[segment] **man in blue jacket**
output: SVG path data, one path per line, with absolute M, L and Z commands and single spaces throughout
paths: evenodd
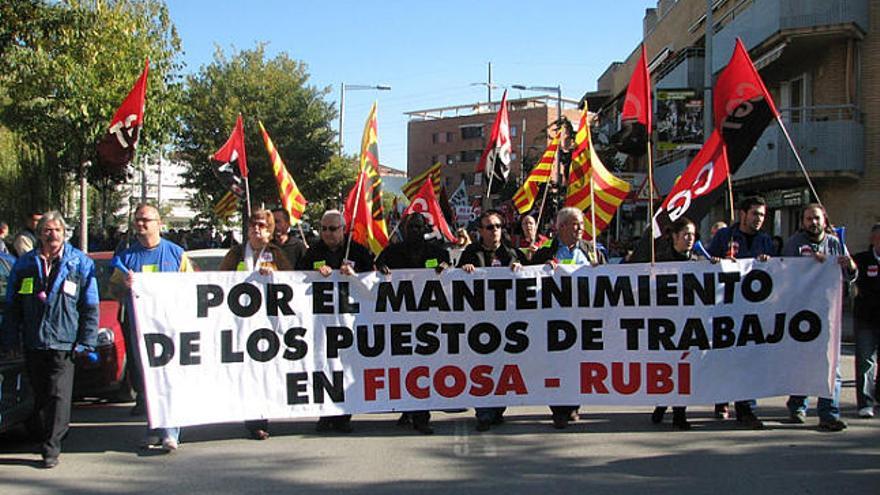
M 43 468 L 57 467 L 63 437 L 68 433 L 74 373 L 73 353 L 76 346 L 80 345 L 87 349 L 94 348 L 97 334 L 99 298 L 94 261 L 65 241 L 67 226 L 59 211 L 50 211 L 45 214 L 37 225 L 38 246 L 20 257 L 14 265 L 8 280 L 7 307 L 0 339 L 4 353 L 12 352 L 23 341 L 26 364 L 35 396 L 35 412 L 42 421 L 44 434 L 42 446 Z

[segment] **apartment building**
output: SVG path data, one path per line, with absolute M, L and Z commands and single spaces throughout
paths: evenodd
M 655 117 L 662 113 L 657 97 L 663 93 L 686 94 L 689 109 L 702 112 L 702 94 L 705 87 L 704 64 L 709 63 L 715 79 L 732 54 L 736 37 L 741 37 L 776 104 L 833 223 L 847 227 L 847 243 L 853 251 L 866 248 L 870 226 L 880 220 L 880 60 L 880 2 L 868 0 L 717 0 L 713 3 L 712 26 L 714 34 L 711 54 L 705 52 L 707 0 L 662 0 L 645 12 L 643 36 L 655 95 Z M 758 193 L 768 198 L 770 213 L 766 228 L 768 233 L 786 238 L 798 228 L 800 207 L 812 200 L 805 180 L 781 129 L 774 123 L 768 127 L 745 163 L 732 178 L 736 198 Z M 598 90 L 585 96 L 606 101 L 600 110 L 598 133 L 611 135 L 619 127 L 619 114 L 629 79 L 640 53 L 637 45 L 625 61 L 613 62 L 598 80 Z M 677 177 L 696 153 L 694 144 L 686 139 L 655 147 L 655 181 L 660 194 L 668 192 Z M 704 233 L 708 223 L 729 218 L 729 210 L 720 204 L 704 222 Z M 630 172 L 645 172 L 645 158 L 629 159 L 624 167 Z M 640 212 L 626 227 L 627 233 L 637 233 L 646 223 Z

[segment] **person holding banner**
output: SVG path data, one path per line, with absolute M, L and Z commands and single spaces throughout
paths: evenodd
M 136 405 L 134 411 L 144 408 L 144 378 L 140 360 L 140 346 L 135 329 L 131 289 L 133 281 L 133 273 L 144 272 L 191 272 L 192 268 L 182 248 L 176 244 L 160 237 L 161 221 L 159 210 L 150 205 L 142 204 L 135 207 L 134 226 L 136 242 L 115 256 L 110 264 L 115 268 L 110 280 L 110 289 L 115 298 L 124 304 L 121 321 L 128 359 L 127 368 L 132 385 L 136 392 Z M 178 449 L 180 428 L 159 428 L 149 430 L 141 443 L 141 448 L 148 448 L 159 443 L 167 453 Z
M 231 271 L 258 272 L 263 275 L 267 275 L 275 271 L 284 271 L 294 269 L 280 247 L 270 243 L 274 232 L 274 217 L 270 211 L 263 209 L 253 210 L 248 219 L 247 242 L 232 247 L 226 254 L 219 267 L 219 271 Z M 245 426 L 254 440 L 263 440 L 269 438 L 267 419 L 245 421 Z
M 565 207 L 558 211 L 556 219 L 557 235 L 550 244 L 539 249 L 533 256 L 530 264 L 535 265 L 547 264 L 554 269 L 560 264 L 585 265 L 597 266 L 606 262 L 603 254 L 597 250 L 593 242 L 583 240 L 584 228 L 584 222 L 583 213 L 576 207 Z M 554 429 L 566 429 L 570 421 L 579 420 L 578 405 L 569 406 L 550 406 Z
M 326 210 L 322 216 L 320 239 L 309 247 L 296 265 L 296 269 L 307 271 L 312 270 L 317 271 L 325 277 L 330 276 L 334 270 L 339 270 L 342 275 L 351 275 L 371 271 L 375 268 L 372 254 L 367 248 L 355 242 L 350 243 L 348 258 L 345 258 L 346 245 L 344 216 L 337 210 Z M 353 431 L 350 423 L 351 414 L 334 416 L 320 417 L 315 429 L 319 432 L 326 432 L 332 430 L 344 433 L 349 433 Z
M 549 238 L 539 233 L 536 219 L 531 215 L 522 215 L 520 223 L 522 234 L 518 242 L 518 247 L 523 255 L 525 260 L 531 260 L 534 254 Z
M 849 255 L 844 244 L 832 233 L 827 221 L 827 215 L 823 206 L 813 203 L 802 208 L 802 227 L 785 244 L 783 255 L 787 257 L 800 256 L 810 256 L 820 263 L 827 261 L 829 257 L 836 257 L 835 262 L 840 265 L 845 279 L 851 282 L 857 278 L 856 264 Z M 835 370 L 835 380 L 832 398 L 818 397 L 817 411 L 819 418 L 819 427 L 820 431 L 838 432 L 847 428 L 847 424 L 840 419 L 839 402 L 841 387 L 839 364 Z M 794 395 L 789 397 L 787 404 L 793 422 L 804 424 L 809 400 L 804 396 Z
M 483 212 L 479 217 L 480 243 L 471 244 L 464 250 L 457 266 L 468 273 L 474 273 L 477 267 L 495 267 L 506 266 L 515 271 L 522 267 L 518 251 L 502 244 L 503 217 L 499 211 L 492 209 Z M 492 425 L 499 425 L 503 423 L 503 415 L 506 409 L 505 407 L 477 407 L 475 410 L 477 422 L 476 431 L 488 431 Z
M 58 210 L 45 213 L 35 227 L 39 242 L 36 248 L 22 255 L 14 265 L 7 281 L 5 318 L 0 336 L 0 355 L 10 355 L 23 343 L 25 362 L 34 395 L 34 413 L 42 429 L 41 450 L 44 468 L 50 469 L 58 465 L 62 442 L 69 430 L 74 374 L 74 353 L 81 349 L 91 350 L 96 346 L 99 316 L 99 300 L 95 264 L 86 254 L 64 241 L 67 225 Z
M 854 257 L 859 273 L 856 283 L 857 291 L 854 310 L 854 325 L 856 346 L 856 392 L 859 417 L 867 419 L 874 417 L 874 409 L 880 399 L 880 382 L 877 378 L 877 355 L 880 350 L 880 223 L 875 223 L 871 230 L 871 244 L 866 251 L 858 253 Z
M 708 251 L 711 257 L 734 259 L 742 258 L 752 258 L 762 261 L 767 261 L 774 249 L 771 237 L 760 230 L 763 225 L 767 212 L 767 203 L 761 196 L 752 196 L 742 200 L 738 206 L 739 222 L 731 226 L 722 228 L 713 235 Z M 764 424 L 755 414 L 757 400 L 736 401 L 734 405 L 737 421 L 753 429 L 764 429 Z M 720 419 L 729 419 L 729 403 L 720 403 L 715 405 L 715 415 Z
M 432 268 L 439 274 L 450 265 L 449 252 L 440 245 L 427 240 L 433 234 L 433 229 L 421 213 L 412 213 L 403 218 L 401 225 L 403 242 L 391 244 L 380 253 L 376 260 L 376 267 L 382 274 L 390 274 L 390 269 L 425 268 Z M 435 433 L 430 424 L 430 411 L 420 410 L 404 412 L 397 422 L 398 426 L 406 426 L 412 423 L 414 429 L 423 434 L 429 435 Z

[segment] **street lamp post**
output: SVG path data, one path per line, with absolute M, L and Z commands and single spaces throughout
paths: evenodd
M 371 90 L 390 91 L 392 86 L 384 85 L 347 85 L 346 83 L 342 82 L 340 86 L 340 97 L 339 120 L 339 132 L 338 136 L 339 156 L 342 156 L 344 143 L 344 118 L 345 92 L 348 90 Z
M 510 86 L 515 89 L 530 91 L 555 91 L 557 94 L 557 122 L 560 127 L 562 123 L 562 96 L 561 85 L 553 86 L 528 86 L 516 84 Z M 562 176 L 562 169 L 559 167 L 557 179 L 557 183 L 561 186 L 563 177 Z

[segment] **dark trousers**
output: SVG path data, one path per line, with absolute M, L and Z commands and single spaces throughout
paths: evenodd
M 407 418 L 412 421 L 413 425 L 428 425 L 430 422 L 430 411 L 406 411 L 401 413 L 401 417 L 400 420 L 404 420 Z
M 880 400 L 880 382 L 877 378 L 877 359 L 880 352 L 880 322 L 872 322 L 856 318 L 854 320 L 855 340 L 855 346 L 856 388 L 857 404 L 859 408 L 876 406 Z
M 553 419 L 561 419 L 570 420 L 572 414 L 578 412 L 579 406 L 575 405 L 573 406 L 549 406 L 551 410 Z
M 506 407 L 479 407 L 475 409 L 475 414 L 478 421 L 493 423 L 501 420 L 506 409 Z
M 126 372 L 133 389 L 135 391 L 136 401 L 139 404 L 143 404 L 145 395 L 144 375 L 141 368 L 139 349 L 133 329 L 126 318 L 122 324 L 125 348 L 126 352 Z
M 35 412 L 40 420 L 43 429 L 41 450 L 44 458 L 57 458 L 60 454 L 62 440 L 69 430 L 74 372 L 73 355 L 71 351 L 39 350 L 28 350 L 25 355 L 27 368 L 35 397 Z
M 268 431 L 269 424 L 268 420 L 248 420 L 244 423 L 247 430 L 252 433 L 258 430 Z

